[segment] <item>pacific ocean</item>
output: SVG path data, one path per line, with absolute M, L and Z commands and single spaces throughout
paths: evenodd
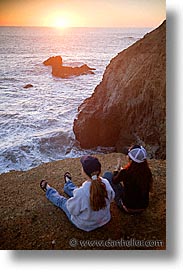
M 73 131 L 73 121 L 77 114 L 79 105 L 94 92 L 95 87 L 99 84 L 101 80 L 106 67 L 112 58 L 120 52 L 134 43 L 151 30 L 146 28 L 136 28 L 130 29 L 124 28 L 70 28 L 66 29 L 39 27 L 0 27 L 0 59 L 1 63 L 0 72 L 0 173 L 7 172 L 13 170 L 27 170 L 37 166 L 43 163 L 66 158 L 71 158 L 94 152 L 106 152 L 111 150 L 111 148 L 94 148 L 91 150 L 82 150 L 75 139 Z M 62 55 L 63 65 L 75 67 L 85 64 L 96 69 L 94 75 L 90 75 L 73 76 L 65 79 L 53 77 L 51 73 L 51 67 L 47 67 L 43 65 L 43 61 L 50 57 L 51 56 Z M 31 83 L 34 86 L 25 90 L 24 86 Z

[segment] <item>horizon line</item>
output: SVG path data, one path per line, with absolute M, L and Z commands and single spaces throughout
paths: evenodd
M 157 28 L 153 26 L 73 26 L 63 27 L 49 26 L 33 25 L 0 25 L 0 27 L 27 27 L 34 28 L 32 27 L 39 28 L 50 28 L 57 29 L 61 29 L 65 30 L 63 29 L 78 28 Z M 158 24 L 157 27 L 159 26 Z M 160 24 L 161 26 L 161 23 Z

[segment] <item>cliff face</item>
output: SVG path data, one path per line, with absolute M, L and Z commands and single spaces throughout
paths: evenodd
M 76 138 L 80 143 L 81 147 L 86 148 L 90 148 L 98 146 L 115 146 L 118 152 L 122 147 L 135 142 L 139 142 L 151 149 L 152 157 L 165 158 L 166 154 L 166 21 L 164 21 L 161 26 L 145 36 L 130 47 L 120 53 L 114 58 L 110 62 L 105 71 L 102 82 L 96 87 L 92 96 L 84 101 L 79 108 L 79 112 L 77 117 L 74 122 L 74 131 Z

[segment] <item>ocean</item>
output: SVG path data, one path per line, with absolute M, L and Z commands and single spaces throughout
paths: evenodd
M 25 171 L 44 163 L 62 159 L 78 157 L 84 154 L 109 152 L 113 148 L 104 148 L 98 147 L 91 150 L 82 150 L 75 139 L 73 131 L 73 123 L 74 119 L 77 115 L 79 105 L 94 92 L 95 87 L 101 82 L 104 71 L 110 60 L 120 52 L 134 43 L 152 30 L 145 28 L 70 28 L 66 29 L 39 27 L 0 27 L 0 137 L 0 173 L 8 172 L 14 170 L 18 170 Z M 44 66 L 43 62 L 51 56 L 55 56 L 60 54 L 63 59 L 63 65 L 70 66 L 79 66 L 86 64 L 90 67 L 97 68 L 94 75 L 88 75 L 74 76 L 64 79 L 53 77 L 51 73 L 51 67 Z M 32 88 L 26 89 L 23 87 L 27 84 L 33 84 Z

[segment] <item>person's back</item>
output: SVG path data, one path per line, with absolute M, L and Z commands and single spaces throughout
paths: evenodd
M 61 195 L 44 180 L 40 181 L 40 186 L 46 193 L 46 197 L 55 205 L 60 208 L 64 211 L 68 218 L 76 227 L 81 229 L 85 231 L 90 231 L 97 228 L 102 226 L 108 222 L 111 218 L 110 211 L 110 203 L 114 198 L 115 194 L 112 188 L 107 180 L 100 177 L 101 169 L 101 165 L 98 159 L 94 157 L 90 156 L 84 156 L 81 158 L 82 170 L 87 179 L 79 188 L 75 186 L 72 180 L 71 174 L 67 171 L 64 175 L 65 182 L 64 187 L 64 192 L 71 198 L 68 199 Z
M 118 179 L 119 180 L 123 181 L 124 192 L 122 194 L 122 199 L 123 203 L 127 208 L 134 209 L 144 209 L 148 207 L 149 201 L 149 194 L 151 186 L 152 180 L 152 175 L 146 161 L 137 164 L 136 162 L 132 161 L 129 166 L 128 166 L 120 171 Z
M 119 167 L 119 171 L 114 174 L 112 180 L 113 188 L 117 190 L 116 186 L 120 187 L 117 195 L 116 193 L 116 199 L 118 206 L 122 205 L 124 209 L 128 212 L 139 211 L 143 210 L 147 208 L 149 203 L 149 193 L 152 189 L 152 174 L 147 162 L 147 155 L 146 151 L 143 147 L 138 145 L 135 145 L 126 151 L 127 156 L 128 154 L 129 162 L 126 167 L 123 168 Z M 122 187 L 120 183 L 120 182 L 122 182 Z
M 109 183 L 106 179 L 100 178 L 103 184 L 104 184 L 107 191 L 106 205 L 105 207 L 98 210 L 99 211 L 95 211 L 91 208 L 90 201 L 90 192 L 91 184 L 93 184 L 89 180 L 84 182 L 81 187 L 77 188 L 73 191 L 73 197 L 70 198 L 67 202 L 67 207 L 71 215 L 71 219 L 76 226 L 81 229 L 87 231 L 89 231 L 99 227 L 105 224 L 111 219 L 110 208 L 110 204 L 111 202 L 114 198 L 114 193 Z

